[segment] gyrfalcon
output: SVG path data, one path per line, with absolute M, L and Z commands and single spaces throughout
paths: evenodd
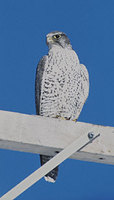
M 42 116 L 54 118 L 58 118 L 75 121 L 77 120 L 79 116 L 85 102 L 88 96 L 89 90 L 89 79 L 88 72 L 86 68 L 83 64 L 80 64 L 78 57 L 76 53 L 72 48 L 69 39 L 64 32 L 55 31 L 47 34 L 46 39 L 49 50 L 48 55 L 43 56 L 39 62 L 36 70 L 35 91 L 36 114 Z M 55 182 L 58 174 L 58 167 L 57 167 L 51 171 L 44 177 L 46 181 Z M 53 157 L 52 156 L 40 155 L 41 165 L 45 164 L 49 160 Z

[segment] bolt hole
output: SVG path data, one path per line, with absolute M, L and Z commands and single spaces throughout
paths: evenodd
M 101 157 L 98 159 L 103 160 L 105 159 Z
M 55 151 L 56 154 L 60 152 L 59 151 Z

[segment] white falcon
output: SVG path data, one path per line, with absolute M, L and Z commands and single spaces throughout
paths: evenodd
M 75 51 L 73 50 L 69 40 L 65 33 L 56 31 L 50 33 L 46 36 L 49 49 L 48 55 L 43 56 L 39 63 L 37 67 L 36 73 L 35 88 L 35 96 L 36 110 L 36 114 L 47 117 L 60 118 L 68 120 L 76 121 L 78 118 L 85 102 L 88 96 L 89 90 L 89 79 L 88 72 L 86 68 L 83 64 L 80 64 L 78 57 Z M 44 177 L 46 181 L 55 182 L 58 174 L 58 167 L 57 167 L 51 171 Z M 40 155 L 41 165 L 42 165 L 52 158 L 52 156 Z

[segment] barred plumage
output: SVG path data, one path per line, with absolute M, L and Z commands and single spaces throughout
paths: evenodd
M 36 73 L 35 91 L 36 103 L 36 113 L 48 117 L 59 117 L 71 120 L 77 120 L 85 102 L 88 96 L 89 90 L 89 79 L 87 70 L 85 66 L 79 63 L 78 56 L 72 48 L 70 42 L 68 38 L 64 33 L 60 32 L 53 32 L 47 35 L 47 42 L 49 49 L 48 55 L 43 57 L 39 63 Z M 46 180 L 51 181 L 56 179 L 57 173 L 54 178 L 48 173 Z M 45 164 L 45 161 L 42 162 L 42 159 L 47 161 L 47 160 L 51 159 L 45 156 L 41 157 L 41 164 Z M 50 175 L 51 179 L 49 179 L 49 175 Z M 56 167 L 56 172 L 58 169 Z

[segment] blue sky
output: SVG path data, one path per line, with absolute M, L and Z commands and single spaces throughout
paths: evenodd
M 45 35 L 54 30 L 64 31 L 70 39 L 73 47 L 79 56 L 80 62 L 86 65 L 90 76 L 90 92 L 89 97 L 79 118 L 79 121 L 87 122 L 95 124 L 114 126 L 114 61 L 113 63 L 114 55 L 114 8 L 114 1 L 98 0 L 71 0 L 67 1 L 63 0 L 39 0 L 21 0 L 17 1 L 13 0 L 1 0 L 0 3 L 0 109 L 10 111 L 31 114 L 35 114 L 34 91 L 35 72 L 37 64 L 40 58 L 47 53 L 48 49 L 45 43 Z M 25 200 L 38 199 L 43 200 L 48 199 L 53 200 L 77 200 L 85 200 L 114 200 L 114 166 L 73 160 L 67 159 L 60 167 L 58 181 L 54 184 L 50 184 L 44 181 L 44 179 L 41 180 L 17 198 L 17 200 Z M 0 150 L 0 157 L 1 161 L 0 168 L 0 196 L 1 196 L 10 189 L 26 177 L 40 166 L 39 156 L 35 154 L 26 153 L 3 150 Z

